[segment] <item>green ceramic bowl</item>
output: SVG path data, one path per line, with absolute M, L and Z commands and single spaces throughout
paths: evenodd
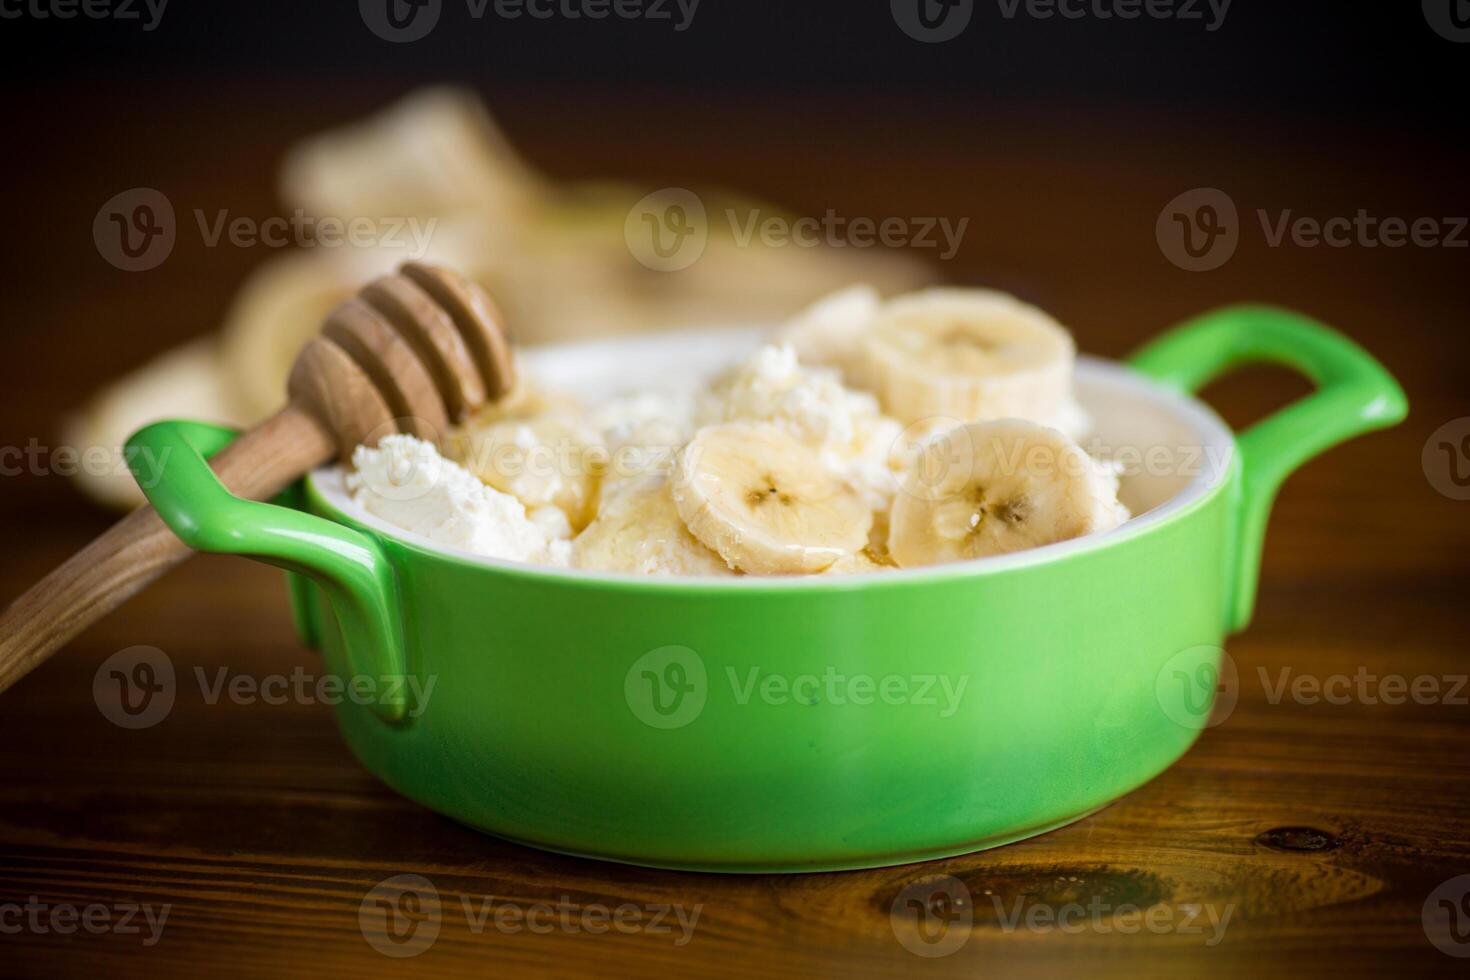
M 1210 718 L 1224 636 L 1248 623 L 1268 510 L 1277 487 L 1293 468 L 1345 437 L 1398 422 L 1407 411 L 1402 390 L 1363 350 L 1327 328 L 1281 310 L 1232 307 L 1181 326 L 1121 365 L 1085 359 L 1078 367 L 1078 397 L 1096 419 L 1101 444 L 1140 463 L 1122 493 L 1138 517 L 1109 533 L 1004 557 L 926 569 L 796 580 L 636 578 L 514 565 L 441 549 L 366 516 L 345 498 L 336 471 L 318 472 L 299 495 L 307 510 L 240 500 L 225 492 L 203 460 L 232 436 L 214 427 L 168 422 L 140 431 L 131 444 L 173 461 L 148 499 L 194 549 L 242 554 L 301 573 L 298 617 L 332 673 L 372 679 L 374 695 L 336 708 L 343 734 L 363 764 L 398 792 L 470 826 L 543 849 L 658 867 L 752 872 L 863 868 L 934 858 L 1004 844 L 1080 819 L 1158 774 L 1188 749 Z M 635 386 L 727 361 L 755 342 L 750 331 L 717 331 L 571 346 L 527 355 L 533 373 L 586 394 L 615 377 Z M 1237 437 L 1190 393 L 1229 367 L 1259 360 L 1294 366 L 1318 384 L 1316 392 Z

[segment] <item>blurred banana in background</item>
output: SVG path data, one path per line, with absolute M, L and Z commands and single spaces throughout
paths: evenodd
M 317 333 L 328 310 L 363 284 L 412 257 L 456 267 L 485 286 L 503 307 L 515 342 L 524 345 L 678 326 L 776 322 L 842 285 L 866 281 L 885 293 L 913 289 L 934 279 L 919 261 L 894 251 L 765 246 L 757 235 L 742 243 L 725 223 L 711 222 L 700 259 L 678 272 L 657 272 L 639 263 L 625 237 L 625 222 L 649 188 L 614 182 L 553 183 L 520 160 L 475 93 L 438 87 L 412 94 L 365 120 L 306 139 L 286 155 L 279 184 L 284 205 L 315 217 L 370 218 L 385 223 L 414 221 L 427 232 L 417 246 L 409 234 L 394 236 L 394 244 L 303 248 L 262 264 L 242 285 L 218 334 L 170 351 L 101 392 L 68 422 L 66 441 L 82 449 L 100 445 L 117 454 L 131 432 L 163 417 L 189 417 L 247 427 L 279 408 L 288 372 L 301 346 Z M 104 504 L 122 509 L 142 503 L 142 496 L 122 465 L 103 472 L 78 473 L 85 492 Z M 734 211 L 795 219 L 779 209 L 733 194 L 700 191 L 708 215 Z

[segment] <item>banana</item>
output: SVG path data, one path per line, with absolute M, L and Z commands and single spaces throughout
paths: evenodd
M 725 561 L 695 538 L 684 524 L 675 506 L 667 475 L 653 474 L 631 480 L 605 500 L 596 518 L 572 541 L 572 566 L 591 570 L 629 572 L 646 575 L 712 575 L 727 576 L 735 574 Z
M 866 491 L 872 511 L 887 511 L 897 484 L 893 451 L 902 430 L 898 423 L 882 415 L 877 399 L 871 393 L 846 388 L 833 368 L 804 366 L 791 343 L 767 344 L 721 375 L 697 398 L 694 419 L 700 424 L 740 423 L 773 425 L 784 430 L 818 452 L 831 474 Z
M 318 134 L 295 144 L 284 161 L 280 180 L 283 199 L 319 217 L 439 215 L 478 210 L 497 222 L 521 220 L 536 207 L 545 190 L 544 181 L 515 153 L 475 93 L 459 88 L 437 87 L 417 91 L 364 120 Z
M 865 548 L 852 554 L 841 558 L 820 574 L 827 575 L 848 575 L 882 571 L 894 567 L 890 562 L 885 562 L 870 548 Z
M 672 484 L 673 496 L 678 512 L 693 535 L 740 571 L 757 574 L 817 573 L 865 546 L 873 515 L 860 493 L 830 472 L 817 452 L 776 426 L 733 423 L 703 427 L 677 456 Z
M 907 424 L 938 416 L 964 423 L 999 418 L 1025 418 L 1051 427 L 1063 422 L 1070 396 L 1075 347 L 1069 333 L 1048 315 L 1005 294 L 988 290 L 934 289 L 903 296 L 884 305 L 865 341 L 874 387 L 887 413 Z
M 856 285 L 827 295 L 788 321 L 779 334 L 777 340 L 791 345 L 802 365 L 823 365 L 838 368 L 846 385 L 869 389 L 872 381 L 864 351 L 864 338 L 872 326 L 879 310 L 881 301 L 877 290 L 868 285 Z
M 898 566 L 907 568 L 1014 552 L 1111 529 L 1127 519 L 1129 513 L 1117 500 L 1117 474 L 1089 456 L 1064 433 L 1023 420 L 1007 419 L 959 426 L 932 438 L 907 472 L 890 511 L 889 552 Z
M 598 484 L 606 465 L 606 454 L 595 438 L 572 416 L 556 413 L 467 425 L 453 432 L 446 440 L 445 454 L 475 474 L 485 484 L 516 497 L 529 509 L 551 506 L 562 510 L 574 531 L 584 528 L 595 516 Z

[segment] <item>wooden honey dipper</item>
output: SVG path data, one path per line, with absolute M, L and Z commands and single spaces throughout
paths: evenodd
M 209 461 L 223 484 L 235 495 L 257 500 L 270 499 L 311 470 L 340 456 L 345 461 L 357 446 L 398 431 L 432 439 L 486 403 L 504 397 L 514 382 L 512 357 L 497 308 L 479 288 L 448 269 L 408 262 L 395 274 L 380 278 L 331 310 L 320 336 L 311 339 L 296 359 L 287 386 L 289 402 L 280 412 L 238 438 Z M 150 506 L 127 516 L 0 612 L 0 692 L 5 690 L 84 629 L 192 554 Z

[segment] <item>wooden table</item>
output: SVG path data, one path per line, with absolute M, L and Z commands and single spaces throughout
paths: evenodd
M 1310 464 L 1286 485 L 1273 516 L 1255 624 L 1229 644 L 1241 674 L 1238 707 L 1170 771 L 1093 817 L 1031 841 L 947 861 L 855 873 L 743 877 L 658 872 L 553 856 L 481 836 L 393 795 L 354 763 L 322 705 L 209 702 L 188 682 L 162 724 L 126 732 L 102 717 L 91 697 L 93 674 L 106 655 L 138 643 L 164 649 L 181 674 L 267 676 L 315 665 L 293 636 L 278 575 L 243 561 L 201 557 L 95 628 L 0 700 L 0 903 L 44 903 L 43 926 L 0 935 L 0 974 L 34 976 L 354 975 L 453 974 L 1032 976 L 1448 973 L 1463 965 L 1430 945 L 1420 912 L 1437 885 L 1470 871 L 1470 720 L 1466 676 L 1465 601 L 1470 591 L 1470 505 L 1436 493 L 1420 468 L 1421 446 L 1441 423 L 1466 414 L 1465 250 L 1272 247 L 1249 225 L 1235 258 L 1214 273 L 1183 273 L 1159 254 L 1153 221 L 1166 200 L 1196 185 L 1227 188 L 1251 223 L 1255 207 L 1314 215 L 1464 216 L 1463 163 L 1424 135 L 1218 118 L 1097 117 L 938 105 L 924 112 L 875 98 L 860 118 L 849 105 L 750 103 L 736 109 L 665 99 L 645 140 L 637 106 L 583 93 L 502 93 L 494 101 L 532 158 L 562 176 L 608 173 L 740 185 L 813 213 L 971 217 L 963 251 L 941 274 L 1018 290 L 1056 311 L 1090 351 L 1118 356 L 1180 317 L 1226 301 L 1261 298 L 1300 308 L 1342 328 L 1382 357 L 1409 389 L 1414 414 L 1400 429 L 1360 440 Z M 183 243 L 161 269 L 134 275 L 107 268 L 91 248 L 90 216 L 112 192 L 146 183 L 192 205 L 271 215 L 271 167 L 290 138 L 367 108 L 383 93 L 254 86 L 205 94 L 133 87 L 52 92 L 46 119 L 68 119 L 9 162 L 4 205 L 26 236 L 5 241 L 0 445 L 55 444 L 58 416 L 104 378 L 214 324 L 243 272 L 266 255 Z M 15 595 L 108 521 L 55 475 L 0 479 L 0 595 Z M 402 873 L 427 876 L 444 904 L 438 940 L 413 959 L 380 955 L 359 930 L 359 906 L 377 882 Z M 579 932 L 470 926 L 460 901 L 526 913 L 542 902 L 574 909 L 670 905 L 700 912 L 694 931 Z M 897 937 L 889 910 L 906 885 L 948 874 L 966 885 L 975 922 L 946 957 L 916 956 Z M 1436 703 L 1312 703 L 1270 696 L 1282 673 L 1324 680 L 1338 674 L 1440 678 Z M 169 906 L 158 943 L 148 933 L 61 933 L 44 918 L 58 906 Z M 1263 370 L 1215 386 L 1210 399 L 1240 425 L 1304 391 L 1299 379 Z M 1010 914 L 1094 906 L 1068 929 Z M 1154 926 L 1132 930 L 1127 905 L 1155 911 Z M 1210 917 L 1230 916 L 1217 943 Z

